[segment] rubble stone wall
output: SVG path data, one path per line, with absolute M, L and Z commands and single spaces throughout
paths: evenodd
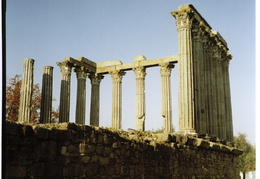
M 174 134 L 157 134 L 150 132 L 145 132 L 114 130 L 105 128 L 73 124 L 75 123 L 45 124 L 21 124 L 7 121 L 4 128 L 5 136 L 4 142 L 5 178 L 77 178 L 103 179 L 112 178 L 136 178 L 134 179 L 145 178 L 154 179 L 161 178 L 165 179 L 169 178 L 182 179 L 212 178 L 235 179 L 239 179 L 238 156 L 242 152 L 235 148 L 215 142 L 201 138 L 196 138 L 191 136 Z

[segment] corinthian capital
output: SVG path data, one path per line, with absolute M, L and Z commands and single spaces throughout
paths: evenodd
M 127 73 L 123 71 L 114 70 L 116 71 L 112 71 L 108 73 L 111 74 L 112 79 L 113 83 L 121 83 L 123 76 L 124 75 Z
M 136 79 L 145 78 L 146 74 L 145 69 L 144 67 L 137 67 L 133 68 L 134 73 L 135 71 Z
M 180 11 L 174 11 L 170 13 L 175 17 L 176 21 L 176 25 L 178 29 L 184 28 L 188 28 L 191 29 L 192 27 L 192 23 L 194 19 L 194 13 L 191 9 L 187 8 L 189 9 L 184 9 Z
M 90 81 L 91 79 L 91 84 L 95 84 L 99 85 L 101 81 L 104 77 L 103 75 L 95 73 L 96 74 L 92 73 L 89 75 Z
M 171 69 L 174 68 L 174 64 L 172 63 L 167 62 L 165 63 L 158 64 L 160 65 L 160 70 L 161 76 L 170 76 L 171 74 Z
M 87 71 L 88 72 L 84 67 L 77 66 L 74 71 L 75 71 L 78 79 L 86 79 L 87 75 Z
M 57 65 L 61 67 L 60 68 L 62 75 L 70 75 L 71 73 L 71 72 L 73 65 L 71 63 L 67 62 L 58 62 Z

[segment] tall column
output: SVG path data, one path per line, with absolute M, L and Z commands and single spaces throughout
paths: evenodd
M 224 90 L 225 108 L 225 117 L 227 129 L 227 140 L 231 142 L 233 142 L 233 130 L 232 113 L 231 99 L 230 88 L 229 71 L 229 62 L 232 58 L 232 56 L 228 54 L 226 58 L 225 60 L 224 58 L 223 64 L 224 84 Z
M 213 98 L 213 94 L 214 84 L 212 81 L 213 77 L 214 79 L 213 66 L 213 62 L 212 58 L 213 50 L 212 43 L 209 38 L 209 34 L 206 34 L 203 45 L 204 49 L 205 69 L 205 83 L 206 93 L 204 94 L 206 98 L 205 100 L 206 104 L 207 118 L 207 128 L 206 132 L 209 134 L 214 135 L 216 135 L 216 125 L 217 127 L 216 121 L 214 117 L 215 112 L 214 114 L 215 106 L 214 108 L 215 102 L 215 98 Z
M 117 129 L 121 129 L 122 115 L 122 78 L 124 74 L 125 76 L 125 72 L 121 71 L 112 71 L 110 73 L 112 77 L 113 84 L 112 91 L 112 128 Z
M 205 33 L 205 29 L 206 27 L 196 22 L 197 23 L 193 23 L 192 34 L 192 40 L 194 64 L 193 68 L 194 78 L 194 98 L 195 124 L 195 128 L 197 133 L 201 133 L 205 134 L 207 132 L 206 128 L 207 124 L 206 117 L 206 104 L 205 102 L 206 100 L 205 95 L 206 97 L 205 90 L 206 92 L 205 86 L 206 82 L 205 81 L 205 61 L 203 53 L 204 52 L 203 47 L 203 34 Z
M 61 82 L 60 99 L 60 107 L 59 122 L 69 122 L 70 106 L 70 84 L 71 74 L 72 64 L 71 64 L 67 62 L 59 62 L 61 63 L 56 63 L 60 66 L 61 72 Z
M 85 120 L 86 106 L 86 83 L 87 71 L 84 67 L 80 67 L 78 65 L 75 69 L 76 74 L 77 78 L 77 91 L 76 108 L 76 123 L 79 124 L 85 124 Z
M 176 19 L 176 23 L 178 31 L 178 57 L 179 82 L 179 128 L 180 132 L 189 133 L 196 133 L 195 127 L 194 94 L 194 81 L 193 70 L 194 72 L 193 63 L 193 59 L 192 38 L 191 34 L 193 17 L 189 10 L 184 9 L 176 12 L 172 12 L 172 14 Z
M 100 102 L 100 81 L 105 77 L 99 74 L 90 74 L 89 77 L 91 81 L 91 98 L 90 115 L 90 125 L 99 126 L 99 120 Z
M 50 123 L 51 121 L 52 104 L 52 100 L 53 80 L 53 67 L 51 66 L 44 66 L 43 69 L 42 89 L 41 106 L 40 111 L 41 109 L 40 116 L 40 123 Z
M 216 83 L 217 107 L 217 118 L 219 129 L 219 137 L 226 140 L 226 133 L 227 127 L 226 129 L 225 112 L 225 106 L 224 101 L 225 103 L 224 94 L 224 86 L 222 64 L 222 60 L 221 56 L 222 50 L 218 47 L 216 47 L 215 52 L 215 56 L 214 56 L 216 63 Z
M 20 106 L 19 111 L 18 122 L 30 122 L 31 116 L 31 106 L 33 90 L 33 76 L 34 64 L 34 60 L 29 58 L 25 59 L 24 58 L 23 76 L 22 84 L 21 88 L 20 97 Z
M 146 74 L 145 69 L 144 67 L 137 67 L 132 70 L 135 72 L 136 78 L 136 130 L 140 131 L 144 131 L 145 129 L 145 78 Z
M 210 70 L 211 68 L 210 75 L 210 82 L 211 96 L 209 97 L 209 101 L 211 104 L 211 110 L 212 114 L 211 119 L 212 135 L 217 135 L 215 136 L 219 137 L 219 126 L 217 118 L 217 97 L 216 80 L 216 61 L 214 58 L 214 45 L 215 44 L 211 43 L 210 50 L 210 66 L 211 64 Z
M 173 68 L 175 66 L 171 63 L 161 63 L 160 66 L 160 70 L 162 82 L 162 108 L 163 124 L 164 132 L 167 133 L 171 133 L 173 132 L 172 119 L 172 111 L 171 92 L 171 83 L 170 79 L 171 73 L 171 68 Z

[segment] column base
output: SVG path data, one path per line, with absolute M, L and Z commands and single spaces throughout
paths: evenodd
M 195 133 L 197 132 L 193 129 L 188 129 L 190 130 L 181 130 L 176 133 L 178 134 L 187 135 L 191 135 L 195 137 L 198 137 L 198 133 Z

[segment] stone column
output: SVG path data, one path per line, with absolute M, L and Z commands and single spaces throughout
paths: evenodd
M 112 71 L 110 73 L 112 77 L 113 84 L 112 91 L 112 128 L 117 129 L 121 129 L 122 115 L 122 78 L 124 74 L 125 76 L 125 72 L 121 71 Z
M 205 61 L 203 53 L 204 52 L 203 47 L 203 35 L 205 32 L 206 27 L 202 25 L 198 22 L 193 24 L 192 35 L 193 52 L 194 64 L 193 70 L 194 76 L 194 101 L 195 109 L 194 107 L 195 115 L 195 121 L 196 119 L 195 128 L 197 132 L 197 133 L 201 133 L 205 134 L 207 132 L 206 127 L 207 129 L 206 112 L 206 105 L 205 101 L 206 101 L 205 95 L 206 97 L 205 90 L 206 92 L 205 85 L 205 65 L 204 67 Z
M 99 126 L 99 120 L 100 102 L 100 81 L 105 77 L 99 74 L 93 74 L 93 73 L 89 75 L 89 77 L 91 81 L 91 98 L 90 115 L 90 125 Z
M 204 66 L 205 72 L 204 70 L 205 78 L 205 83 L 204 90 L 205 88 L 204 95 L 205 102 L 206 126 L 206 133 L 211 134 L 212 134 L 212 128 L 214 127 L 212 124 L 212 104 L 210 98 L 212 96 L 211 91 L 211 68 L 212 70 L 211 63 L 211 52 L 210 48 L 211 44 L 209 40 L 209 34 L 207 33 L 205 33 L 203 37 L 203 50 Z
M 71 64 L 67 62 L 59 62 L 61 63 L 57 63 L 61 70 L 61 82 L 60 99 L 60 107 L 59 122 L 69 122 L 70 106 L 70 84 L 71 74 L 72 64 Z
M 42 90 L 41 103 L 41 106 L 40 111 L 41 109 L 40 116 L 40 123 L 49 123 L 51 122 L 52 104 L 52 99 L 53 81 L 53 67 L 51 66 L 44 66 L 43 69 Z
M 225 103 L 224 94 L 224 86 L 222 64 L 222 60 L 221 56 L 222 50 L 218 47 L 216 47 L 215 52 L 215 56 L 214 56 L 216 63 L 216 88 L 217 96 L 216 100 L 217 104 L 217 116 L 218 128 L 219 137 L 226 140 L 226 133 L 227 127 L 226 129 L 225 113 L 225 106 L 224 101 Z
M 145 69 L 144 67 L 137 67 L 132 70 L 135 72 L 136 78 L 136 130 L 140 131 L 144 131 L 145 129 L 145 78 L 146 74 Z
M 211 128 L 212 133 L 210 134 L 218 136 L 219 138 L 219 130 L 217 118 L 217 97 L 216 80 L 216 61 L 214 58 L 214 45 L 211 41 L 210 46 L 210 66 L 210 88 L 211 92 L 209 97 L 209 101 L 211 109 L 211 119 L 210 119 L 212 130 Z
M 80 67 L 78 65 L 75 69 L 76 74 L 77 78 L 77 91 L 76 108 L 76 123 L 79 124 L 85 124 L 85 120 L 86 106 L 86 85 L 87 71 L 84 67 Z
M 161 63 L 160 66 L 160 70 L 162 82 L 162 108 L 163 124 L 163 128 L 165 133 L 171 133 L 173 132 L 172 119 L 172 111 L 171 92 L 171 83 L 170 79 L 171 73 L 171 68 L 173 68 L 175 66 L 171 63 Z
M 179 129 L 181 133 L 196 133 L 195 127 L 194 94 L 194 82 L 193 69 L 194 71 L 193 62 L 192 36 L 191 32 L 192 28 L 192 22 L 194 18 L 189 10 L 184 9 L 176 12 L 176 11 L 171 13 L 176 19 L 176 23 L 178 31 L 178 57 L 179 83 Z
M 31 106 L 33 90 L 33 81 L 34 61 L 33 59 L 27 58 L 28 59 L 24 59 L 23 76 L 22 84 L 21 88 L 20 97 L 20 106 L 19 111 L 18 122 L 30 122 L 31 116 Z
M 227 137 L 226 137 L 228 141 L 233 142 L 233 130 L 232 113 L 231 99 L 230 88 L 229 71 L 229 62 L 232 58 L 232 56 L 228 54 L 226 58 L 224 59 L 222 63 L 223 63 L 223 72 L 224 90 L 225 108 L 225 117 L 227 129 Z

